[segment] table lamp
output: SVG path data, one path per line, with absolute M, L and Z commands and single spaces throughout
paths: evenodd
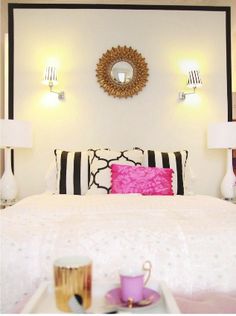
M 221 192 L 223 197 L 228 200 L 232 200 L 234 198 L 234 194 L 236 179 L 233 169 L 232 154 L 232 149 L 236 149 L 236 122 L 225 122 L 223 123 L 218 123 L 210 124 L 208 128 L 208 148 L 222 148 L 227 149 L 227 170 L 221 184 Z
M 16 200 L 17 195 L 18 191 L 15 177 L 13 174 L 11 164 L 11 149 L 16 148 L 28 148 L 32 147 L 32 133 L 31 126 L 30 122 L 15 120 L 0 119 L 0 148 L 5 148 L 5 170 L 1 179 L 1 200 L 4 202 L 8 202 Z

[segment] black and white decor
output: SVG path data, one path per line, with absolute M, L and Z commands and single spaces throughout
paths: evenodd
M 56 190 L 57 194 L 69 194 L 82 195 L 86 194 L 88 188 L 90 171 L 89 164 L 89 157 L 87 151 L 67 151 L 55 149 L 54 152 L 56 161 L 57 177 L 57 188 Z
M 139 150 L 133 150 L 115 151 L 107 149 L 99 149 L 95 150 L 91 149 L 90 151 L 89 149 L 91 174 L 90 175 L 90 183 L 89 187 L 88 194 L 106 194 L 110 192 L 111 186 L 111 165 L 116 163 L 119 164 L 124 164 L 134 166 L 142 164 L 143 156 L 142 152 Z
M 143 164 L 146 166 L 152 167 L 171 168 L 174 172 L 172 185 L 174 194 L 180 195 L 184 195 L 184 190 L 185 172 L 188 156 L 188 152 L 187 150 L 172 152 L 163 152 L 156 150 L 148 150 L 144 151 L 144 159 Z

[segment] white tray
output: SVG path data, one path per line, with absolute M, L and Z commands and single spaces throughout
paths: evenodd
M 59 314 L 63 313 L 56 306 L 54 294 L 54 290 L 53 286 L 47 283 L 42 283 L 31 298 L 24 307 L 21 312 L 21 314 Z M 137 312 L 137 308 L 135 311 L 135 314 L 140 313 L 172 314 L 180 314 L 180 311 L 172 294 L 164 282 L 160 282 L 158 286 L 151 283 L 149 287 L 160 292 L 161 298 L 159 302 L 153 306 L 141 308 Z M 105 299 L 105 295 L 108 291 L 117 286 L 111 286 L 111 284 L 94 284 L 92 294 L 92 306 L 85 312 L 100 314 L 104 313 Z M 119 311 L 119 313 L 127 313 L 124 311 Z M 128 313 L 133 313 L 129 308 Z

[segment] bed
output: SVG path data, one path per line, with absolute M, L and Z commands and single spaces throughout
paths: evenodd
M 9 312 L 14 310 L 14 306 L 32 292 L 44 280 L 53 282 L 52 266 L 56 258 L 67 255 L 87 255 L 93 260 L 93 282 L 105 280 L 112 283 L 118 282 L 118 273 L 121 268 L 134 264 L 140 265 L 146 260 L 151 260 L 153 267 L 152 279 L 164 280 L 175 294 L 190 296 L 201 291 L 219 290 L 226 293 L 236 290 L 236 205 L 213 197 L 196 195 L 188 196 L 175 195 L 171 196 L 143 196 L 139 194 L 112 194 L 96 195 L 42 194 L 28 197 L 1 212 L 1 312 Z

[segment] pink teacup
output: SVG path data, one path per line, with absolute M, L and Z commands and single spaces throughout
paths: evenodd
M 132 300 L 133 303 L 138 302 L 142 300 L 143 298 L 143 290 L 149 279 L 151 274 L 151 270 L 152 266 L 150 261 L 146 261 L 143 265 L 143 270 L 137 271 L 133 269 L 124 270 L 120 272 L 121 295 L 121 300 L 125 302 Z M 144 278 L 144 274 L 146 270 L 148 273 L 145 281 Z

